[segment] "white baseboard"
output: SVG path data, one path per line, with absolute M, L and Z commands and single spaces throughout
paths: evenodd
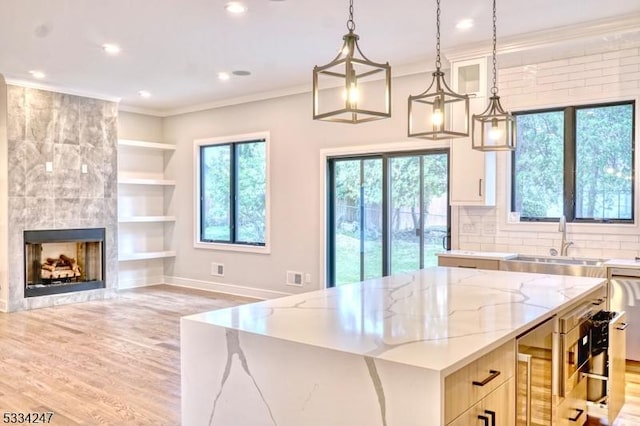
M 8 305 L 6 300 L 2 299 L 0 299 L 0 312 L 8 312 Z
M 161 275 L 157 276 L 146 277 L 131 279 L 120 279 L 118 282 L 118 290 L 130 289 L 135 288 L 151 286 L 165 283 L 165 277 Z
M 271 299 L 290 295 L 293 293 L 289 293 L 243 286 L 199 280 L 169 276 L 165 276 L 164 279 L 165 284 L 188 288 L 197 289 L 215 292 L 264 300 L 267 299 Z

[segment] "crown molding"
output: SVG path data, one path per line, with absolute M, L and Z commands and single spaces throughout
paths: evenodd
M 20 79 L 6 78 L 6 84 L 27 88 L 49 91 L 54 92 L 76 96 L 96 99 L 118 103 L 120 102 L 121 98 L 107 95 L 100 93 L 84 91 L 58 86 L 34 82 Z
M 585 39 L 607 35 L 640 31 L 640 12 L 619 17 L 609 18 L 534 32 L 499 39 L 497 53 L 501 54 L 517 52 L 561 43 L 572 40 Z M 486 41 L 466 45 L 460 48 L 447 51 L 445 57 L 452 62 L 483 56 L 490 55 L 492 48 L 490 41 Z
M 127 105 L 120 103 L 117 109 L 121 112 L 126 112 L 157 117 L 164 117 L 168 116 L 163 110 L 159 110 L 147 108 L 133 106 L 131 105 Z

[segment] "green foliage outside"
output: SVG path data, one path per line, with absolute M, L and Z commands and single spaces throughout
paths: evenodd
M 382 195 L 382 159 L 378 158 L 336 160 L 334 171 L 334 197 L 336 245 L 334 254 L 337 285 L 361 280 L 360 272 L 361 252 L 364 266 L 364 279 L 379 277 L 382 272 L 382 240 L 383 234 Z M 389 158 L 390 200 L 390 229 L 391 269 L 392 273 L 419 269 L 419 239 L 416 234 L 420 221 L 420 155 L 393 157 Z M 448 184 L 447 155 L 423 155 L 424 202 L 422 212 L 426 215 L 433 199 L 446 194 Z M 425 223 L 425 266 L 436 265 L 435 253 L 442 250 L 442 238 L 446 233 L 446 210 L 443 214 L 444 224 L 436 225 Z M 360 241 L 361 227 L 364 240 Z
M 632 203 L 633 106 L 628 104 L 576 109 L 576 127 L 575 206 L 577 218 L 594 219 L 631 219 Z M 547 112 L 517 115 L 518 142 L 514 167 L 515 175 L 515 192 L 514 207 L 523 217 L 536 218 L 556 218 L 564 214 L 564 111 Z
M 256 243 L 265 243 L 265 226 L 266 202 L 265 198 L 266 182 L 265 142 L 256 142 L 254 143 L 236 143 L 236 193 L 235 216 L 236 236 L 232 239 L 231 196 L 231 145 L 215 145 L 204 147 L 202 151 L 202 198 L 203 240 L 210 241 L 230 241 Z

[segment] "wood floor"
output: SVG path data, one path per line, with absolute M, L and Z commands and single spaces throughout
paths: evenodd
M 180 424 L 180 378 L 179 317 L 186 315 L 245 303 L 253 300 L 194 290 L 188 290 L 167 286 L 156 286 L 150 288 L 121 291 L 117 299 L 106 301 L 83 303 L 8 314 L 0 313 L 0 416 L 5 412 L 54 412 L 51 425 L 166 425 L 175 426 Z
M 76 304 L 8 314 L 0 313 L 0 415 L 6 412 L 53 412 L 52 425 L 164 425 L 175 426 L 180 424 L 180 382 L 179 317 L 186 315 L 245 303 L 253 300 L 167 286 L 157 286 L 149 288 L 123 291 L 113 300 Z M 633 364 L 627 370 L 627 403 L 613 426 L 640 426 L 640 364 Z

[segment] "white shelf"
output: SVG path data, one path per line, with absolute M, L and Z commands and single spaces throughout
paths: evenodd
M 174 186 L 177 182 L 174 180 L 163 179 L 145 178 L 137 178 L 125 177 L 121 177 L 117 180 L 119 184 L 150 185 L 169 186 Z
M 119 257 L 118 261 L 127 261 L 144 260 L 165 258 L 176 257 L 176 251 L 159 251 L 157 252 L 150 252 L 128 253 L 122 253 Z
M 150 149 L 171 150 L 172 151 L 176 150 L 176 146 L 171 144 L 152 142 L 138 140 L 122 139 L 118 139 L 118 146 L 124 146 L 141 148 Z
M 132 216 L 130 217 L 122 217 L 118 218 L 118 223 L 138 223 L 147 222 L 151 223 L 156 222 L 176 222 L 176 216 Z

